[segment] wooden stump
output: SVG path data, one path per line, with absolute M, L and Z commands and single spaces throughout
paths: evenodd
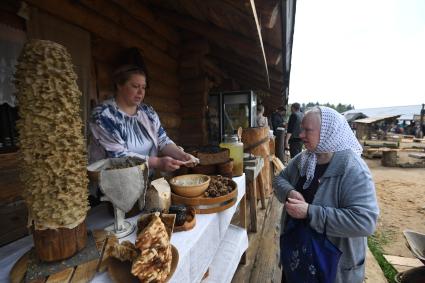
M 249 128 L 243 129 L 242 136 L 242 141 L 244 144 L 244 151 L 251 153 L 256 156 L 261 156 L 264 160 L 264 165 L 262 170 L 257 180 L 257 189 L 258 191 L 257 196 L 259 197 L 263 195 L 266 197 L 270 196 L 272 192 L 271 184 L 269 154 L 270 156 L 269 139 L 269 127 L 258 127 L 256 128 Z
M 382 157 L 381 164 L 386 167 L 396 167 L 398 166 L 397 161 L 397 151 L 395 150 L 383 150 L 382 153 L 383 154 Z
M 49 262 L 66 259 L 72 256 L 86 246 L 87 236 L 86 222 L 84 221 L 74 228 L 70 229 L 65 228 L 53 229 L 37 230 L 33 229 L 33 235 L 35 248 L 38 258 L 43 261 Z

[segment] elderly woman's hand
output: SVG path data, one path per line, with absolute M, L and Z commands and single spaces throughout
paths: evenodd
M 288 200 L 285 204 L 285 207 L 288 214 L 292 217 L 296 219 L 303 219 L 307 218 L 308 212 L 308 208 L 309 204 L 303 200 L 300 200 L 292 198 L 288 198 Z
M 305 200 L 302 194 L 299 192 L 295 190 L 291 190 L 288 195 L 288 198 L 296 199 L 298 200 L 305 201 Z

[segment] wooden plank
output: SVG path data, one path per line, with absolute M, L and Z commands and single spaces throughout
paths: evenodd
M 70 280 L 73 274 L 75 269 L 73 268 L 67 268 L 57 273 L 50 275 L 46 282 L 47 283 L 68 283 Z
M 279 260 L 279 245 L 280 229 L 276 223 L 279 223 L 282 206 L 275 197 L 272 197 L 269 202 L 268 208 L 265 217 L 269 225 L 263 224 L 261 234 L 262 241 L 261 241 L 250 278 L 250 282 L 280 282 L 281 275 L 282 273 L 278 266 Z
M 419 267 L 423 265 L 421 261 L 415 258 L 410 258 L 397 256 L 391 255 L 384 255 L 385 259 L 390 263 L 394 265 L 406 266 L 411 267 Z
M 87 283 L 91 281 L 95 275 L 98 261 L 97 259 L 85 263 L 78 266 L 75 271 L 71 281 L 69 282 L 72 283 Z
M 79 26 L 101 37 L 112 41 L 121 43 L 122 42 L 125 47 L 138 47 L 142 50 L 144 55 L 159 65 L 160 65 L 173 71 L 177 71 L 177 61 L 164 52 L 149 43 L 138 36 L 126 30 L 97 14 L 71 2 L 65 1 L 61 1 L 59 5 L 56 0 L 45 0 L 43 1 L 31 0 L 26 1 L 32 5 Z

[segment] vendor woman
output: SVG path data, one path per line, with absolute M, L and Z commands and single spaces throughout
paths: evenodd
M 158 115 L 151 107 L 143 103 L 147 82 L 145 72 L 139 67 L 132 65 L 126 65 L 115 70 L 113 78 L 116 92 L 115 97 L 94 108 L 90 122 L 90 128 L 93 136 L 90 146 L 90 163 L 104 158 L 121 157 L 126 156 L 139 157 L 148 161 L 149 168 L 157 169 L 161 171 L 171 172 L 183 165 L 194 165 L 195 159 L 192 155 L 186 153 L 173 142 L 167 135 L 164 129 L 161 125 Z

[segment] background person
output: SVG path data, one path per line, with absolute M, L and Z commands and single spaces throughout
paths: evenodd
M 271 124 L 273 132 L 274 135 L 277 136 L 277 132 L 276 132 L 278 127 L 285 127 L 285 121 L 286 109 L 282 106 L 280 107 L 278 107 L 271 115 Z
M 348 282 L 353 283 L 359 283 L 363 282 L 365 272 L 366 238 L 374 232 L 379 211 L 377 203 L 374 185 L 369 169 L 360 156 L 362 149 L 344 117 L 334 110 L 327 107 L 316 107 L 306 113 L 302 121 L 302 131 L 300 135 L 307 150 L 296 156 L 274 181 L 275 194 L 280 201 L 285 204 L 282 214 L 281 227 L 281 261 L 287 260 L 291 262 L 290 266 L 283 265 L 286 280 L 292 272 L 296 272 L 300 269 L 307 270 L 307 274 L 298 272 L 298 276 L 309 276 L 308 271 L 315 271 L 315 262 L 313 267 L 305 266 L 309 260 L 302 257 L 302 250 L 295 258 L 285 256 L 287 249 L 298 246 L 296 242 L 284 242 L 291 235 L 286 224 L 298 221 L 316 233 L 322 234 L 325 232 L 329 241 L 339 249 L 342 254 L 336 266 L 336 283 Z M 291 283 L 296 281 L 286 281 Z
M 290 150 L 290 157 L 293 158 L 302 151 L 302 147 L 303 143 L 299 135 L 300 131 L 301 122 L 304 114 L 300 110 L 300 103 L 293 103 L 291 106 L 291 114 L 289 118 L 288 125 L 287 133 L 285 141 L 285 150 Z
M 265 110 L 263 105 L 258 105 L 257 108 L 257 114 L 256 121 L 257 127 L 264 127 L 268 126 L 268 122 L 266 117 L 264 115 L 264 110 Z
M 158 115 L 151 107 L 143 103 L 146 89 L 146 75 L 143 69 L 134 65 L 125 65 L 115 70 L 113 78 L 116 91 L 114 98 L 106 101 L 93 109 L 92 116 L 90 122 L 90 129 L 93 137 L 91 141 L 89 152 L 90 154 L 90 163 L 105 158 L 129 156 L 134 157 L 139 157 L 146 160 L 150 168 L 168 172 L 176 170 L 181 166 L 187 164 L 191 166 L 195 165 L 195 158 L 178 147 L 167 135 L 165 130 L 161 125 Z

